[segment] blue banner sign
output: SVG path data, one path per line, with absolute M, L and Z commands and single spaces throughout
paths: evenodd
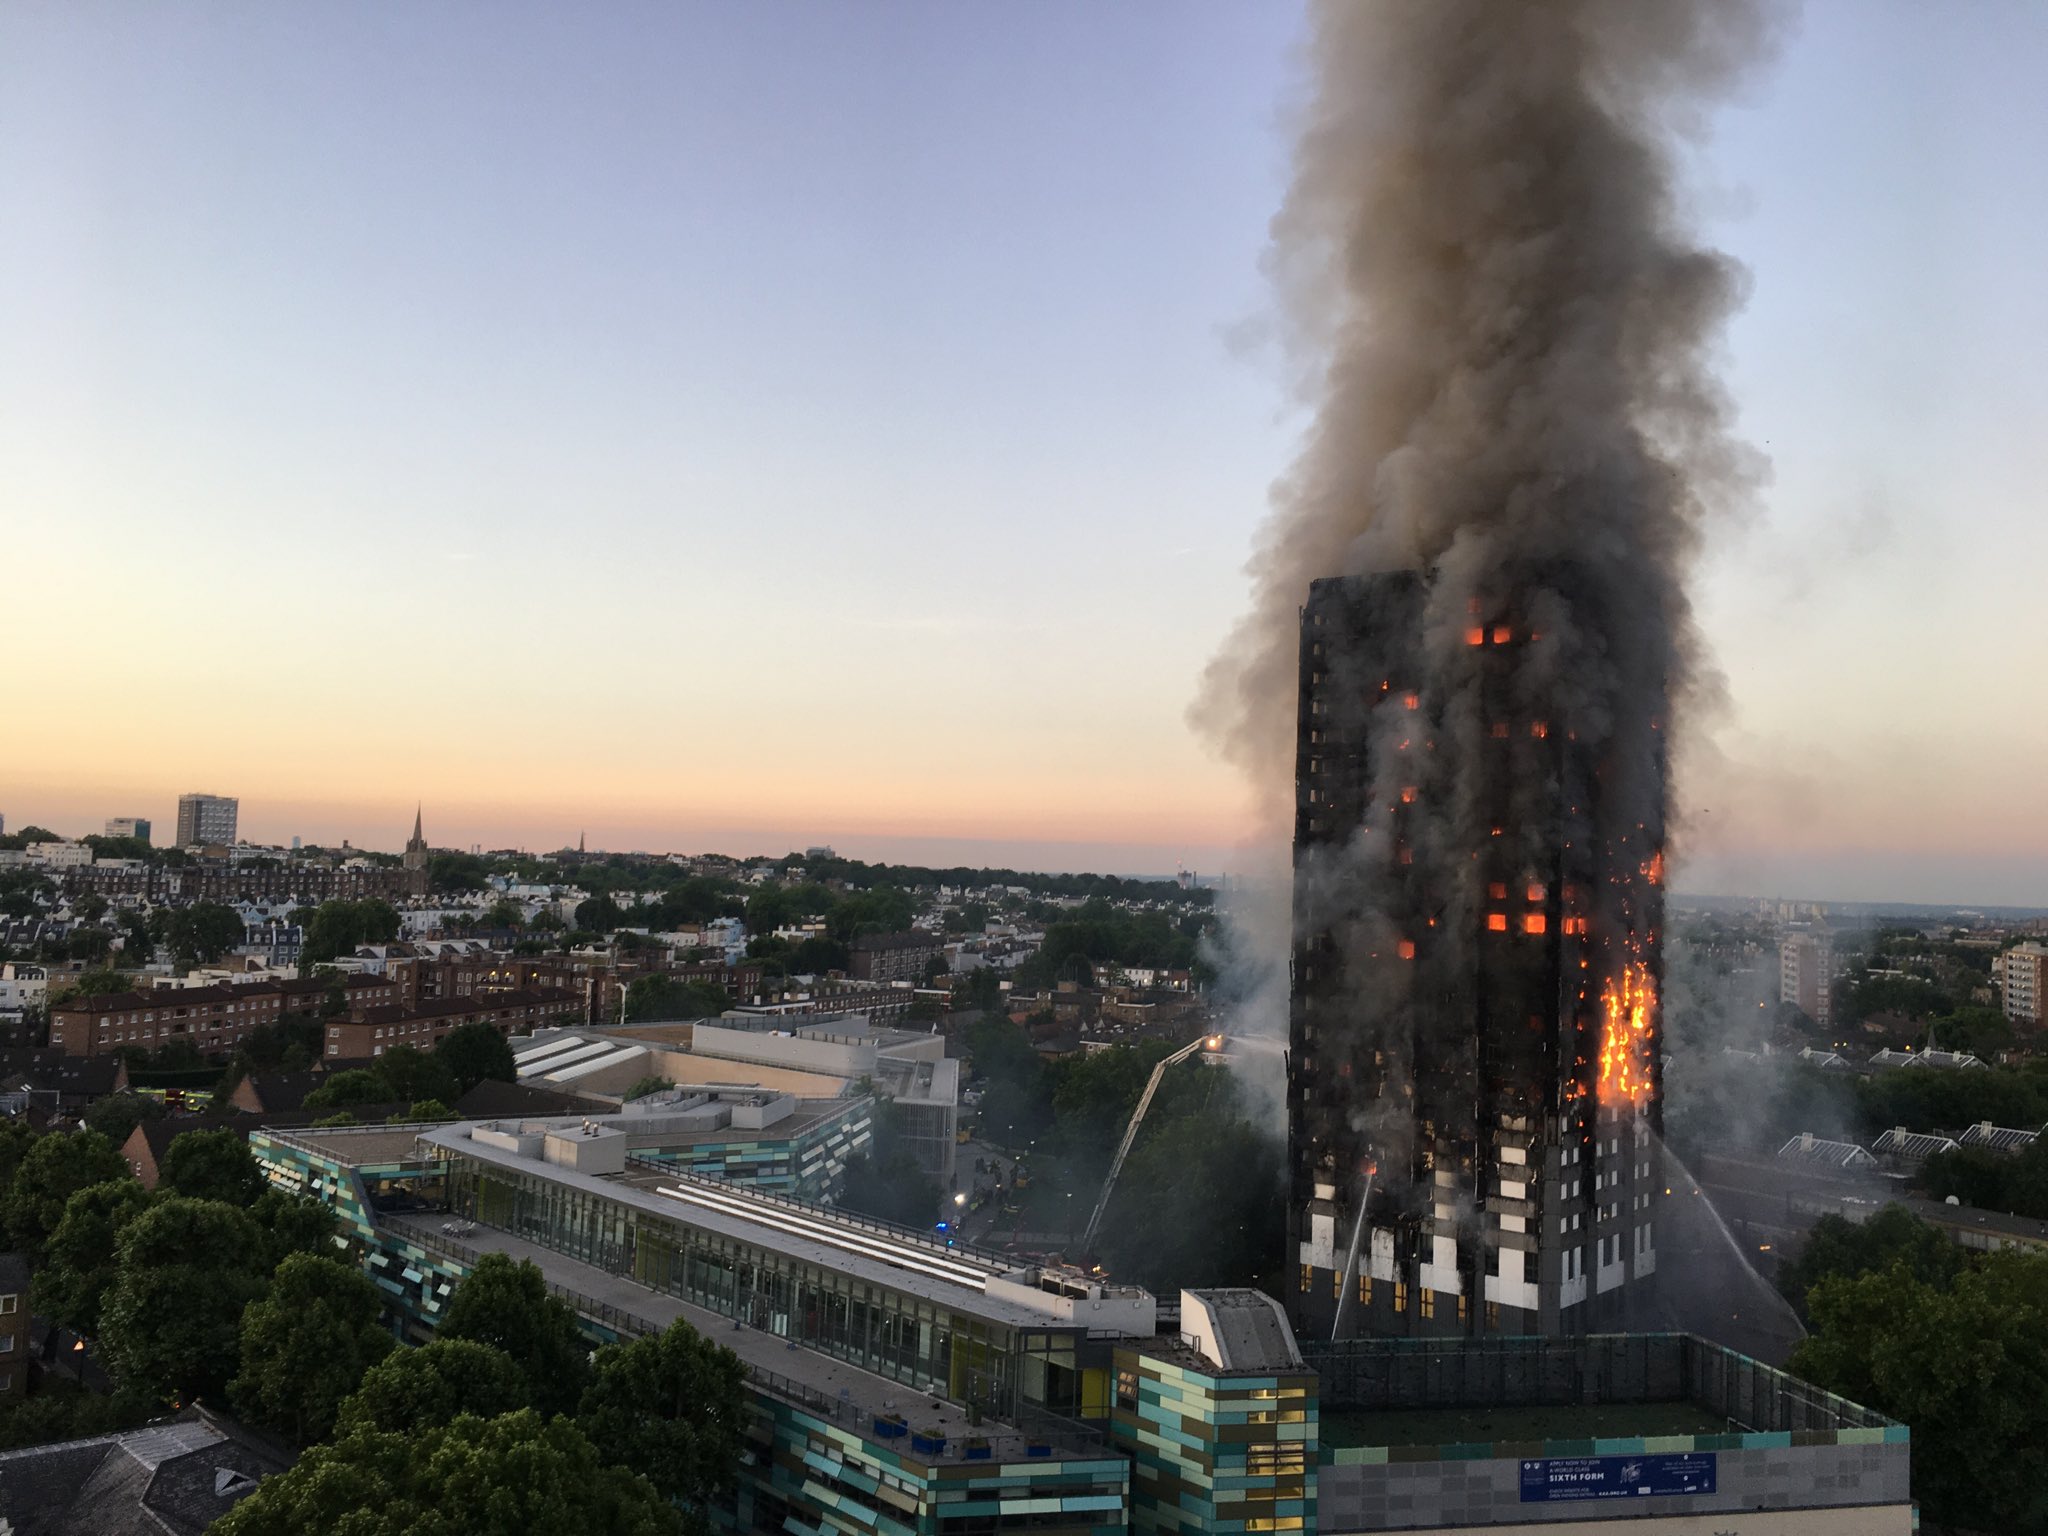
M 1520 1464 L 1520 1497 L 1522 1502 L 1547 1502 L 1654 1496 L 1710 1494 L 1716 1490 L 1716 1455 L 1709 1453 L 1521 1460 Z

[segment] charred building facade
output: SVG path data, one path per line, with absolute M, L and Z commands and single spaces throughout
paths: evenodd
M 1559 672 L 1583 645 L 1546 629 L 1547 601 L 1450 596 L 1418 572 L 1315 581 L 1301 615 L 1289 1076 L 1291 1315 L 1304 1338 L 1409 1333 L 1561 1334 L 1613 1328 L 1641 1318 L 1658 1259 L 1649 1197 L 1660 1184 L 1658 1015 L 1663 795 L 1662 699 L 1617 718 L 1608 694 L 1597 719 Z

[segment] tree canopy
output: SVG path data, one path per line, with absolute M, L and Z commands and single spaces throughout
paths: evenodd
M 745 1371 L 737 1356 L 678 1320 L 660 1334 L 602 1348 L 595 1357 L 593 1379 L 578 1408 L 578 1423 L 608 1457 L 646 1478 L 661 1495 L 698 1505 L 729 1487 L 742 1447 L 746 1418 Z
M 178 963 L 185 967 L 212 963 L 229 949 L 243 942 L 245 930 L 241 917 L 233 908 L 212 901 L 200 901 L 187 906 L 171 910 L 159 909 L 164 917 L 156 938 L 169 949 Z
M 287 1256 L 275 1269 L 268 1295 L 248 1308 L 240 1323 L 239 1371 L 230 1386 L 230 1398 L 249 1422 L 274 1429 L 301 1446 L 324 1438 L 332 1431 L 341 1403 L 362 1384 L 365 1373 L 393 1349 L 393 1339 L 378 1323 L 381 1307 L 376 1288 L 359 1267 L 304 1252 Z
M 44 1263 L 34 1274 L 32 1295 L 35 1308 L 53 1321 L 88 1337 L 98 1335 L 102 1300 L 115 1278 L 119 1238 L 129 1223 L 149 1205 L 150 1197 L 138 1180 L 129 1176 L 89 1186 L 69 1196 L 62 1218 L 47 1241 Z
M 40 1136 L 27 1148 L 0 1201 L 0 1215 L 13 1245 L 40 1259 L 46 1242 L 63 1217 L 70 1196 L 90 1186 L 131 1177 L 131 1170 L 111 1141 L 94 1131 L 83 1130 Z
M 245 1307 L 262 1296 L 273 1264 L 262 1228 L 251 1214 L 219 1202 L 172 1197 L 158 1202 L 128 1223 L 117 1244 L 115 1277 L 102 1305 L 100 1344 L 118 1382 L 162 1396 L 216 1395 L 225 1389 L 238 1361 L 238 1326 Z
M 310 975 L 317 966 L 353 951 L 359 945 L 391 942 L 396 939 L 402 925 L 398 912 L 388 903 L 374 897 L 357 901 L 339 900 L 325 902 L 315 909 L 305 929 L 300 962 L 301 975 Z
M 172 1139 L 159 1168 L 159 1188 L 191 1199 L 219 1201 L 239 1207 L 253 1206 L 267 1186 L 253 1154 L 239 1133 L 224 1129 L 183 1131 Z
M 1856 1275 L 1838 1274 L 1819 1280 L 1808 1297 L 1814 1333 L 1799 1345 L 1789 1364 L 1795 1375 L 1908 1422 L 1912 1429 L 1913 1490 L 1930 1520 L 1978 1530 L 2048 1530 L 2048 1312 L 2048 1260 L 2007 1251 L 1984 1255 L 1943 1285 L 1921 1277 L 1904 1261 Z
M 472 1340 L 503 1351 L 525 1375 L 528 1400 L 548 1412 L 573 1412 L 589 1377 L 589 1351 L 570 1308 L 549 1294 L 541 1271 L 529 1260 L 515 1261 L 502 1253 L 485 1253 L 450 1296 L 437 1333 L 440 1338 Z
M 605 1461 L 572 1419 L 546 1420 L 531 1408 L 492 1419 L 464 1416 L 445 1426 L 405 1433 L 362 1431 L 307 1451 L 288 1472 L 266 1480 L 210 1528 L 211 1536 L 296 1536 L 308 1531 L 335 1531 L 350 1536 L 544 1536 L 589 1531 L 614 1536 L 678 1536 L 687 1529 L 684 1518 L 641 1477 Z
M 458 1026 L 436 1043 L 433 1053 L 453 1077 L 455 1093 L 438 1095 L 452 1099 L 484 1080 L 515 1081 L 517 1076 L 516 1062 L 510 1045 L 495 1027 L 482 1021 L 471 1021 Z
M 695 980 L 683 980 L 661 973 L 650 973 L 637 978 L 629 984 L 625 1001 L 625 1019 L 632 1022 L 715 1018 L 734 1005 L 729 995 L 713 984 Z
M 490 1419 L 527 1405 L 526 1374 L 502 1350 L 473 1340 L 439 1337 L 420 1347 L 397 1349 L 369 1368 L 355 1393 L 340 1405 L 338 1430 L 345 1435 L 363 1430 L 407 1434 L 444 1426 L 465 1413 Z

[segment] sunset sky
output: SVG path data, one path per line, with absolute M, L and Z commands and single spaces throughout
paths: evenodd
M 420 800 L 435 843 L 780 851 L 818 841 L 861 856 L 1145 872 L 1249 866 L 1250 797 L 1184 723 L 1199 670 L 1244 602 L 1243 559 L 1303 422 L 1269 347 L 1260 251 L 1287 172 L 1286 107 L 1298 98 L 1300 16 L 1269 3 L 158 6 L 23 2 L 0 9 L 0 623 L 8 690 L 0 815 L 77 834 L 134 813 L 169 831 L 180 790 L 239 794 L 245 836 L 399 846 Z M 2014 0 L 1947 9 L 1879 0 L 1813 0 L 1776 67 L 1710 127 L 1694 175 L 1701 226 L 1752 271 L 1725 376 L 1775 477 L 1748 525 L 1723 530 L 1696 590 L 1728 699 L 1684 753 L 1681 890 L 2048 905 L 2047 712 L 2048 572 L 2048 174 L 2048 9 Z

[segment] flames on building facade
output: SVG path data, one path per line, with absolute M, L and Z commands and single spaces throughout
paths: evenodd
M 1288 1068 L 1297 1326 L 1309 1331 L 1568 1331 L 1610 1323 L 1655 1272 L 1655 1241 L 1643 1192 L 1655 1178 L 1661 1072 L 1658 1018 L 1663 828 L 1661 706 L 1601 720 L 1590 738 L 1571 690 L 1556 686 L 1558 639 L 1509 603 L 1458 602 L 1459 623 L 1446 635 L 1441 573 L 1410 571 L 1315 582 L 1302 615 L 1295 870 L 1296 943 Z

